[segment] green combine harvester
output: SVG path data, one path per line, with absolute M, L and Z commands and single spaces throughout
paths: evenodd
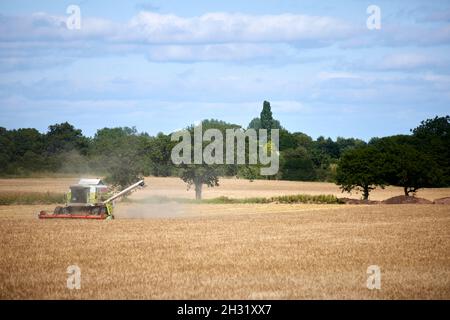
M 145 185 L 144 180 L 141 180 L 112 196 L 108 192 L 108 186 L 103 183 L 100 179 L 81 179 L 77 185 L 72 185 L 70 188 L 70 192 L 66 194 L 67 202 L 65 206 L 59 206 L 55 208 L 53 213 L 49 213 L 46 211 L 42 211 L 38 214 L 40 219 L 68 218 L 71 219 L 113 219 L 113 201 L 139 187 L 144 187 Z

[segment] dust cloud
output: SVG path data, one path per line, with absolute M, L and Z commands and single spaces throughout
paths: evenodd
M 141 201 L 137 203 L 133 202 L 122 202 L 116 205 L 114 210 L 114 214 L 115 218 L 120 219 L 122 218 L 127 219 L 133 219 L 131 218 L 139 219 L 162 218 L 174 218 L 186 216 L 187 211 L 184 204 L 175 202 L 156 203 L 150 202 Z

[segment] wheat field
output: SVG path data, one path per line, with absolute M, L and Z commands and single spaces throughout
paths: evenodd
M 370 205 L 258 204 L 192 204 L 168 203 L 156 204 L 130 201 L 117 204 L 115 221 L 59 220 L 37 220 L 37 213 L 43 209 L 53 210 L 53 205 L 20 205 L 0 206 L 0 299 L 325 299 L 450 299 L 450 205 Z M 222 196 L 235 197 L 271 196 L 289 194 L 332 194 L 343 196 L 334 184 L 275 181 L 256 181 L 221 179 L 221 187 L 203 190 L 206 198 Z M 77 182 L 76 178 L 58 179 L 0 179 L 0 191 L 41 191 L 64 192 L 69 185 Z M 150 196 L 189 197 L 194 196 L 178 178 L 146 178 L 148 187 L 133 194 L 130 200 L 144 200 Z M 69 290 L 66 285 L 68 275 L 65 270 L 71 265 L 78 265 L 81 271 L 81 290 Z M 381 290 L 369 290 L 366 285 L 369 265 L 378 265 L 381 270 Z M 450 189 L 430 189 L 422 191 L 417 195 L 431 200 L 450 195 Z M 402 194 L 398 187 L 373 192 L 372 198 L 379 200 Z
M 244 179 L 226 179 L 224 178 L 219 181 L 219 187 L 210 188 L 204 187 L 203 192 L 203 198 L 208 199 L 223 196 L 234 198 L 255 197 L 266 197 L 299 194 L 308 194 L 312 195 L 327 194 L 331 194 L 340 197 L 344 197 L 360 199 L 362 194 L 357 192 L 351 193 L 342 193 L 337 185 L 332 183 L 314 182 L 283 181 L 267 180 L 255 180 L 251 182 Z M 0 192 L 5 191 L 34 192 L 66 192 L 70 185 L 78 183 L 79 178 L 75 177 L 71 178 L 46 178 L 0 179 Z M 187 190 L 186 184 L 180 178 L 170 177 L 166 178 L 156 177 L 146 177 L 145 180 L 147 187 L 139 192 L 133 195 L 136 199 L 154 196 L 161 196 L 187 198 L 195 198 L 193 189 Z M 377 189 L 370 193 L 370 199 L 375 200 L 382 200 L 403 194 L 402 188 L 389 186 L 384 189 Z M 450 196 L 450 188 L 427 188 L 418 191 L 417 196 L 431 200 Z

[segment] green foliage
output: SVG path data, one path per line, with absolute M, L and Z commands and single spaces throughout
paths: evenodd
M 110 129 L 106 128 L 99 130 L 94 137 L 92 144 L 92 154 L 94 161 L 96 167 L 106 171 L 107 175 L 105 180 L 112 185 L 122 188 L 126 187 L 136 182 L 142 178 L 144 170 L 144 158 L 146 154 L 146 148 L 147 136 L 138 134 L 136 128 L 131 128 L 126 127 L 122 128 L 114 128 Z
M 302 194 L 298 195 L 288 195 L 284 196 L 274 197 L 271 198 L 271 202 L 286 203 L 304 203 L 327 204 L 335 204 L 342 203 L 338 198 L 333 195 L 307 195 Z
M 178 168 L 179 175 L 182 180 L 188 184 L 188 188 L 194 185 L 196 198 L 201 200 L 203 184 L 209 187 L 219 186 L 219 176 L 228 175 L 237 175 L 237 170 L 236 165 L 228 165 L 224 164 L 220 165 L 192 164 L 180 164 Z M 208 120 L 203 120 L 201 124 L 202 126 L 202 133 L 209 129 L 216 129 L 220 131 L 224 138 L 227 129 L 240 129 L 240 126 L 227 123 L 226 122 L 213 119 Z M 187 129 L 191 134 L 192 139 L 191 144 L 194 144 L 193 137 L 194 139 L 194 125 L 190 125 Z M 203 148 L 210 143 L 203 141 Z M 225 143 L 224 143 L 222 152 L 225 156 Z M 192 153 L 191 158 L 193 158 L 193 153 Z M 194 152 L 193 147 L 191 151 Z
M 201 199 L 202 195 L 202 186 L 206 185 L 210 187 L 218 186 L 219 184 L 218 172 L 215 166 L 201 165 L 182 165 L 181 168 L 180 177 L 183 181 L 187 183 L 189 189 L 193 184 L 195 188 L 196 199 Z
M 370 192 L 378 186 L 383 187 L 386 183 L 382 171 L 383 166 L 381 157 L 374 146 L 364 146 L 349 150 L 344 153 L 338 165 L 336 175 L 336 181 L 342 190 L 343 191 L 350 192 L 355 189 L 363 192 L 363 198 L 367 200 Z
M 349 138 L 337 137 L 336 141 L 335 143 L 338 150 L 337 155 L 339 159 L 341 155 L 345 152 L 345 151 L 353 149 L 357 147 L 361 147 L 367 145 L 365 144 L 367 143 L 362 140 L 353 138 Z
M 171 159 L 171 151 L 175 143 L 170 140 L 170 135 L 166 135 L 162 133 L 158 133 L 156 137 L 150 139 L 148 143 L 148 148 L 147 157 L 150 171 L 149 173 L 155 176 L 169 176 L 173 173 L 174 169 Z
M 10 130 L 0 127 L 0 176 L 35 176 L 39 174 L 88 174 L 105 175 L 111 183 L 121 187 L 128 186 L 144 175 L 165 176 L 182 176 L 191 186 L 197 182 L 198 194 L 202 193 L 198 184 L 215 185 L 220 176 L 235 176 L 251 180 L 268 178 L 260 175 L 260 165 L 226 165 L 177 167 L 172 164 L 171 151 L 176 142 L 171 141 L 170 136 L 163 133 L 153 136 L 139 132 L 134 128 L 105 128 L 98 130 L 93 138 L 84 137 L 81 130 L 66 122 L 49 126 L 47 133 L 41 133 L 35 129 L 27 128 Z M 325 137 L 314 139 L 302 132 L 290 132 L 281 126 L 280 122 L 274 119 L 269 101 L 265 101 L 260 116 L 252 120 L 248 127 L 255 129 L 280 129 L 280 171 L 273 179 L 316 181 L 336 181 L 347 186 L 346 189 L 362 188 L 348 179 L 371 182 L 367 195 L 374 186 L 388 184 L 402 186 L 408 194 L 424 187 L 435 187 L 450 186 L 450 116 L 437 117 L 423 121 L 410 135 L 401 135 L 383 138 L 373 138 L 369 143 L 369 150 L 374 153 L 372 158 L 360 154 L 367 144 L 360 139 L 339 137 L 335 140 Z M 215 127 L 225 136 L 226 129 L 241 129 L 240 125 L 230 124 L 216 119 L 202 120 L 203 131 Z M 248 148 L 245 158 L 248 162 Z
M 304 147 L 299 147 L 295 149 L 288 149 L 281 153 L 281 159 L 280 163 L 281 165 L 282 179 L 287 180 L 314 181 L 316 177 L 315 175 L 314 164 L 310 156 L 307 151 Z
M 273 118 L 270 103 L 271 102 L 265 101 L 263 103 L 263 108 L 260 115 L 261 128 L 264 129 L 271 129 L 273 124 Z
M 301 132 L 296 132 L 291 135 L 295 138 L 296 144 L 296 146 L 303 147 L 309 150 L 312 148 L 313 143 L 314 143 L 312 138 L 306 134 Z
M 420 125 L 416 128 L 411 130 L 414 135 L 415 136 L 421 139 L 443 138 L 450 139 L 450 116 L 446 115 L 448 116 L 442 117 L 436 117 L 432 119 L 428 119 L 423 121 L 422 120 Z
M 417 149 L 417 139 L 413 136 L 399 135 L 380 139 L 373 139 L 370 144 L 376 149 L 383 162 L 382 167 L 379 171 L 385 181 L 392 185 L 400 186 L 404 188 L 405 195 L 410 195 L 410 193 L 414 193 L 421 188 L 435 186 L 442 184 L 443 176 L 442 171 L 430 155 L 422 152 Z
M 407 196 L 411 193 L 414 193 L 421 188 L 427 187 L 431 187 L 435 185 L 439 185 L 442 175 L 438 168 L 432 159 L 410 146 L 406 145 L 398 145 L 396 151 L 389 156 L 389 166 L 393 167 L 395 175 L 393 175 L 394 179 L 391 184 L 402 186 Z
M 285 129 L 281 129 L 279 133 L 279 147 L 280 151 L 291 149 L 295 149 L 300 146 L 301 146 L 296 136 Z
M 413 134 L 413 137 L 417 139 L 417 148 L 423 153 L 429 156 L 435 163 L 443 175 L 440 180 L 440 186 L 450 186 L 450 116 L 446 116 L 444 117 L 437 117 L 420 122 L 422 123 L 418 127 L 412 130 Z
M 63 123 L 49 126 L 49 130 L 45 137 L 46 147 L 48 153 L 52 155 L 59 153 L 63 151 L 70 151 L 75 150 L 79 152 L 84 155 L 86 155 L 89 147 L 89 142 L 87 138 L 82 135 L 82 131 L 74 128 L 75 127 L 67 122 Z
M 124 161 L 123 159 L 119 160 L 119 158 L 115 158 L 111 163 L 107 169 L 108 173 L 105 179 L 106 182 L 114 186 L 120 187 L 121 189 L 125 188 L 142 179 L 142 176 L 139 170 L 129 161 Z
M 261 125 L 261 121 L 259 117 L 255 117 L 257 118 L 252 119 L 249 124 L 248 127 L 248 129 L 253 129 L 257 131 L 262 128 Z
M 260 129 L 265 129 L 269 130 L 272 129 L 283 129 L 279 121 L 273 118 L 273 115 L 271 109 L 270 102 L 264 100 L 263 104 L 263 108 L 261 112 L 259 117 L 252 119 L 248 126 L 248 129 L 254 129 L 258 131 Z M 268 133 L 270 137 L 270 132 L 268 132 Z
M 23 173 L 27 174 L 41 168 L 46 167 L 46 159 L 44 137 L 35 129 L 21 129 L 8 131 L 2 128 L 0 141 L 1 155 L 0 160 L 1 170 L 3 174 Z

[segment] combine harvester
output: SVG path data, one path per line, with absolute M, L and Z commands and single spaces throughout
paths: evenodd
M 78 184 L 70 187 L 70 191 L 67 195 L 67 204 L 63 207 L 57 206 L 52 214 L 42 210 L 38 215 L 39 219 L 52 219 L 56 218 L 75 219 L 96 219 L 100 220 L 105 219 L 113 219 L 113 201 L 139 187 L 145 186 L 144 180 L 139 181 L 116 194 L 103 201 L 101 200 L 106 197 L 108 187 L 99 179 L 81 179 Z

